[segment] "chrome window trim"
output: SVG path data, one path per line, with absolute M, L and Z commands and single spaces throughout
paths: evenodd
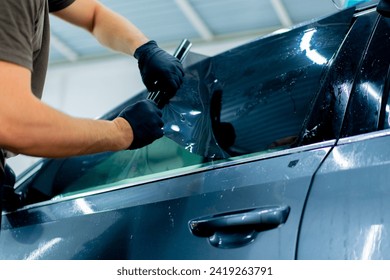
M 354 15 L 354 17 L 357 17 L 367 14 L 374 12 L 376 12 L 376 4 L 375 6 L 361 11 L 356 12 Z
M 390 136 L 390 129 L 388 129 L 384 130 L 378 131 L 362 134 L 354 136 L 346 137 L 338 140 L 337 145 L 344 145 L 346 144 L 358 142 L 372 139 L 377 138 Z

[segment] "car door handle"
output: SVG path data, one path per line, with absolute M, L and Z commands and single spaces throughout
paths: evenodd
M 249 209 L 226 213 L 194 219 L 189 221 L 189 228 L 194 236 L 208 238 L 211 245 L 220 248 L 236 248 L 247 244 L 253 241 L 256 237 L 258 233 L 264 231 L 276 228 L 285 223 L 288 217 L 290 210 L 290 206 L 274 206 L 262 208 Z

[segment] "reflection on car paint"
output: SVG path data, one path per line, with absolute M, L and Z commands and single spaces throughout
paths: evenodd
M 44 255 L 54 249 L 54 247 L 64 240 L 63 239 L 57 237 L 45 242 L 39 244 L 37 249 L 33 250 L 30 254 L 25 257 L 24 260 L 37 260 L 42 259 L 46 256 Z
M 95 210 L 93 209 L 93 205 L 83 198 L 78 199 L 74 200 L 74 206 L 73 211 L 76 212 L 80 212 L 83 214 L 91 214 L 95 213 Z
M 384 225 L 382 224 L 375 224 L 370 226 L 368 230 L 364 233 L 365 237 L 363 237 L 365 240 L 362 252 L 361 253 L 360 258 L 358 255 L 357 259 L 365 260 L 369 260 L 373 259 L 374 255 L 376 252 L 380 247 L 382 240 L 383 236 L 382 235 L 384 232 Z
M 315 29 L 310 29 L 306 31 L 305 32 L 301 40 L 300 48 L 302 52 L 305 52 L 306 56 L 315 63 L 321 65 L 328 63 L 328 59 L 321 55 L 317 50 L 312 48 L 311 42 L 313 38 L 313 35 L 318 31 Z

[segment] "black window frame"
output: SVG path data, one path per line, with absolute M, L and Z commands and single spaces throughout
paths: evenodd
M 357 71 L 350 98 L 343 123 L 342 130 L 340 137 L 345 138 L 373 132 L 384 129 L 384 115 L 387 102 L 386 84 L 388 84 L 388 78 L 390 55 L 388 51 L 378 52 L 378 45 L 384 49 L 381 38 L 384 31 L 389 35 L 389 28 L 390 20 L 380 15 L 376 12 L 372 12 L 370 16 L 375 17 L 375 22 L 371 29 L 371 33 L 368 39 L 366 48 L 362 54 L 360 61 L 359 71 Z M 387 36 L 387 46 L 390 46 L 390 40 Z M 363 15 L 366 17 L 370 15 Z M 371 92 L 376 94 L 369 94 Z

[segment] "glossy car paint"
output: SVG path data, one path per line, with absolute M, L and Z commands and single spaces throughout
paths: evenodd
M 217 167 L 211 170 L 145 184 L 129 188 L 123 188 L 110 192 L 87 196 L 30 208 L 6 215 L 3 221 L 0 241 L 1 257 L 9 259 L 244 259 L 294 259 L 298 226 L 304 201 L 314 172 L 325 156 L 329 148 L 317 148 L 305 152 L 295 153 L 243 163 Z M 289 206 L 291 210 L 286 223 L 275 229 L 259 233 L 251 243 L 237 248 L 222 249 L 211 246 L 207 238 L 202 238 L 192 235 L 187 225 L 191 219 L 246 209 L 267 208 L 272 206 Z
M 360 139 L 356 137 L 346 139 L 333 149 L 315 177 L 306 208 L 300 234 L 297 259 L 390 259 L 389 225 L 390 221 L 390 179 L 389 166 L 390 153 L 389 149 L 390 137 L 388 130 L 385 134 L 375 133 L 371 139 Z

